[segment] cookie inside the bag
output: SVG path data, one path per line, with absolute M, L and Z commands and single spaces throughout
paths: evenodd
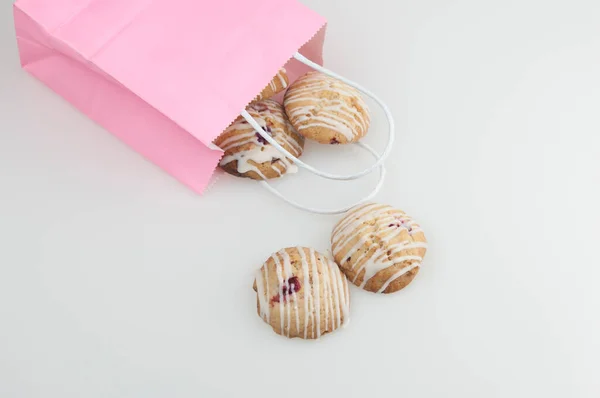
M 255 98 L 255 101 L 259 101 L 270 98 L 283 91 L 289 86 L 289 81 L 286 70 L 283 68 L 281 68 L 275 77 L 271 81 L 268 86 L 264 88 L 262 92 Z
M 270 144 L 244 119 L 240 116 L 214 141 L 215 145 L 219 146 L 225 153 L 220 163 L 221 168 L 232 175 L 259 180 L 278 178 L 287 173 L 297 173 L 297 167 L 274 147 Z M 302 155 L 304 148 L 304 139 L 296 131 L 290 123 L 281 105 L 274 100 L 264 100 L 253 103 L 247 107 L 247 111 L 272 138 L 297 158 Z
M 370 124 L 370 111 L 359 91 L 345 83 L 322 73 L 313 71 L 302 76 L 291 85 L 286 93 L 284 101 L 285 110 L 292 124 L 301 135 L 309 139 L 325 144 L 344 144 L 356 142 L 366 135 Z

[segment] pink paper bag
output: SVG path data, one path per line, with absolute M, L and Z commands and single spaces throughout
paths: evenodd
M 30 73 L 66 99 L 81 111 L 147 158 L 199 193 L 205 189 L 223 153 L 211 143 L 268 83 L 281 67 L 285 66 L 292 81 L 309 69 L 291 57 L 298 51 L 321 65 L 326 20 L 295 0 L 19 0 L 14 5 L 15 25 L 22 66 Z

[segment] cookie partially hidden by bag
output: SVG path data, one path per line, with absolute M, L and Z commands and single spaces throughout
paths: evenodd
M 276 333 L 291 338 L 314 339 L 334 331 L 347 323 L 349 319 L 349 292 L 347 280 L 338 267 L 332 260 L 310 248 L 297 247 L 284 249 L 272 255 L 257 272 L 253 288 L 257 293 L 257 305 L 258 313 L 264 321 L 270 325 Z
M 309 139 L 325 144 L 344 144 L 356 142 L 366 135 L 370 124 L 370 112 L 366 103 L 358 90 L 341 81 L 318 72 L 309 72 L 294 82 L 289 88 L 285 95 L 284 106 L 291 123 L 300 134 Z
M 271 81 L 268 86 L 264 88 L 262 92 L 256 97 L 254 101 L 258 101 L 268 99 L 285 90 L 289 85 L 289 79 L 286 71 L 283 67 Z
M 239 116 L 213 143 L 220 147 L 225 153 L 219 164 L 222 169 L 231 175 L 259 180 L 263 180 L 277 178 L 287 173 L 297 172 L 297 167 L 274 147 L 265 140 L 245 119 Z M 283 147 L 296 157 L 300 157 L 304 148 L 304 138 L 297 133 L 290 123 L 281 105 L 274 100 L 264 100 L 248 105 L 247 112 L 258 122 L 261 127 Z

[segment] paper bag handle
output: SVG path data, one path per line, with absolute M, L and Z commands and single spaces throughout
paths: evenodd
M 306 207 L 286 197 L 269 183 L 266 181 L 261 181 L 262 185 L 273 194 L 291 205 L 299 209 L 318 214 L 331 215 L 345 213 L 356 206 L 357 206 L 372 199 L 380 190 L 385 179 L 386 172 L 384 165 L 379 165 L 380 173 L 378 182 L 374 189 L 366 196 L 357 202 L 342 208 L 330 210 Z M 355 144 L 365 149 L 373 155 L 376 159 L 380 158 L 377 152 L 367 145 L 359 142 Z
M 296 165 L 324 178 L 335 180 L 352 180 L 360 178 L 370 173 L 376 168 L 382 165 L 391 152 L 395 138 L 395 126 L 393 117 L 387 105 L 374 94 L 362 86 L 332 72 L 311 61 L 299 53 L 296 53 L 294 58 L 312 68 L 320 72 L 342 81 L 347 84 L 355 88 L 376 101 L 385 113 L 389 125 L 388 140 L 386 147 L 381 156 L 377 155 L 377 161 L 369 167 L 358 173 L 347 175 L 341 175 L 333 174 L 321 171 L 303 162 L 293 155 L 283 147 L 261 128 L 261 127 L 246 110 L 241 111 L 241 115 L 265 140 L 288 158 L 292 160 Z

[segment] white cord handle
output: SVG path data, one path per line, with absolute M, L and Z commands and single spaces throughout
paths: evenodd
M 258 134 L 281 153 L 291 160 L 298 166 L 303 168 L 314 174 L 327 179 L 336 180 L 354 180 L 363 177 L 377 168 L 381 169 L 378 182 L 374 189 L 365 197 L 353 204 L 339 209 L 332 209 L 330 210 L 306 207 L 286 197 L 273 187 L 266 181 L 261 181 L 262 185 L 273 194 L 296 208 L 314 213 L 328 215 L 345 213 L 352 208 L 360 204 L 371 200 L 380 190 L 384 182 L 386 173 L 383 163 L 390 154 L 395 138 L 395 129 L 394 120 L 390 110 L 384 102 L 371 92 L 365 88 L 311 61 L 297 52 L 293 58 L 318 71 L 341 81 L 355 88 L 371 98 L 383 109 L 389 124 L 388 141 L 384 151 L 381 156 L 366 144 L 360 143 L 355 144 L 371 153 L 376 160 L 376 162 L 361 172 L 349 175 L 341 175 L 333 174 L 321 171 L 303 162 L 289 152 L 264 130 L 260 125 L 245 109 L 241 112 L 241 116 L 253 127 Z
M 380 190 L 385 179 L 385 173 L 386 175 L 385 166 L 379 166 L 380 172 L 379 180 L 375 188 L 365 197 L 353 204 L 339 209 L 327 210 L 307 207 L 300 204 L 287 198 L 277 190 L 270 185 L 267 181 L 261 181 L 262 185 L 273 194 L 296 208 L 318 214 L 330 215 L 346 213 L 349 210 L 356 206 L 372 199 Z M 380 156 L 370 147 L 363 143 L 357 143 L 355 144 L 367 150 L 377 159 Z
M 316 70 L 339 80 L 357 89 L 377 102 L 381 107 L 385 113 L 389 126 L 388 142 L 381 156 L 376 156 L 377 160 L 375 163 L 361 172 L 349 175 L 341 175 L 333 174 L 321 171 L 303 162 L 293 155 L 282 146 L 273 138 L 265 132 L 246 110 L 241 111 L 241 115 L 265 140 L 297 165 L 321 177 L 334 180 L 352 180 L 360 178 L 370 173 L 376 168 L 382 165 L 391 152 L 395 138 L 395 126 L 393 117 L 387 105 L 375 95 L 368 90 L 358 84 L 353 82 L 330 71 L 311 61 L 299 53 L 296 53 L 294 58 Z

